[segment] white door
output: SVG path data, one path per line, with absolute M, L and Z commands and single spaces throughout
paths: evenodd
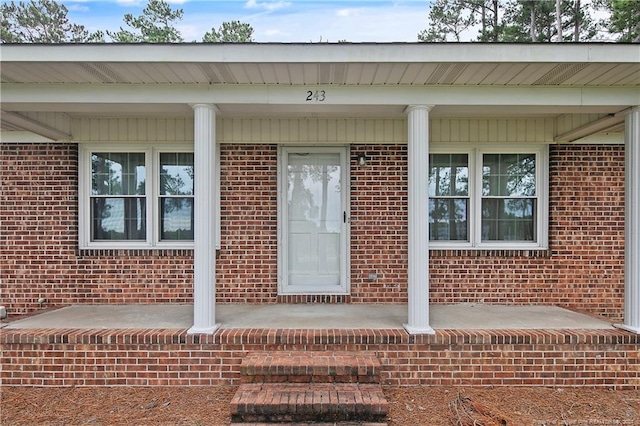
M 282 294 L 346 294 L 348 290 L 347 269 L 347 246 L 348 222 L 347 199 L 348 190 L 347 181 L 348 158 L 346 148 L 286 147 L 281 149 L 280 180 L 280 259 L 279 287 Z

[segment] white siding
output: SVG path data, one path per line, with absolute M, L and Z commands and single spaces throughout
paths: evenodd
M 184 142 L 193 143 L 193 120 L 189 118 L 84 118 L 72 120 L 72 132 L 74 141 L 83 142 L 129 142 L 180 143 Z
M 338 144 L 361 143 L 407 143 L 407 122 L 404 118 L 386 119 L 312 118 L 297 119 L 277 118 L 220 118 L 217 124 L 217 140 L 222 143 L 277 143 L 296 144 L 303 143 Z M 554 138 L 555 120 L 550 118 L 526 119 L 465 119 L 432 119 L 430 127 L 431 142 L 492 142 L 552 143 Z M 189 118 L 85 118 L 73 120 L 73 139 L 80 142 L 91 141 L 193 143 L 193 120 Z
M 64 113 L 44 112 L 24 112 L 20 114 L 34 121 L 36 121 L 48 126 L 59 130 L 70 135 L 71 131 L 71 120 L 70 116 Z
M 557 135 L 561 135 L 570 131 L 574 129 L 579 128 L 589 123 L 594 122 L 604 117 L 609 116 L 606 114 L 566 114 L 558 117 L 557 122 L 557 126 L 556 131 Z

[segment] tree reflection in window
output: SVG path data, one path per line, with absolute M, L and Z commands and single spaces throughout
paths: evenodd
M 288 193 L 287 197 L 290 220 L 303 220 L 314 224 L 320 229 L 324 231 L 340 232 L 341 222 L 340 154 L 317 154 L 310 156 L 303 153 L 289 154 L 288 165 Z
M 160 240 L 193 240 L 194 236 L 194 160 L 193 153 L 160 153 L 160 192 L 159 196 L 160 234 Z
M 91 240 L 146 240 L 146 222 L 145 153 L 93 153 L 91 159 L 92 166 L 91 213 Z
M 429 230 L 430 240 L 444 240 L 469 241 L 469 175 L 468 154 L 430 154 L 429 159 L 430 170 L 429 177 Z
M 536 241 L 536 158 L 535 154 L 483 154 L 482 183 L 482 241 Z

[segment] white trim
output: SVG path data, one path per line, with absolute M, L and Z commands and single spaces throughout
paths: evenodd
M 555 137 L 555 142 L 573 142 L 601 132 L 605 132 L 618 126 L 624 122 L 624 115 L 628 113 L 628 109 L 615 114 L 611 114 L 607 116 L 591 122 L 562 134 Z
M 15 143 L 57 143 L 58 141 L 54 140 L 32 132 L 25 131 L 0 130 L 0 143 L 6 144 Z M 65 144 L 66 142 L 60 142 Z
M 41 136 L 53 140 L 63 140 L 67 141 L 71 139 L 71 135 L 65 132 L 40 122 L 16 113 L 2 110 L 0 113 L 0 119 L 1 121 Z
M 549 146 L 545 144 L 524 144 L 518 143 L 508 144 L 504 143 L 496 144 L 487 143 L 473 144 L 463 143 L 449 144 L 433 143 L 429 154 L 448 153 L 469 153 L 470 180 L 469 185 L 470 208 L 469 219 L 469 241 L 430 241 L 430 249 L 440 249 L 444 250 L 455 249 L 480 250 L 544 250 L 548 249 L 549 207 Z M 488 153 L 536 153 L 536 196 L 537 204 L 536 212 L 537 220 L 536 227 L 537 233 L 535 242 L 482 242 L 481 235 L 482 168 L 482 155 Z
M 101 249 L 150 249 L 154 250 L 167 249 L 193 249 L 194 245 L 192 241 L 172 241 L 168 242 L 159 240 L 159 208 L 158 204 L 159 184 L 159 154 L 163 152 L 178 152 L 193 153 L 193 149 L 183 144 L 179 145 L 128 144 L 114 144 L 106 142 L 102 143 L 79 143 L 78 183 L 79 228 L 78 237 L 78 244 L 80 250 Z M 147 234 L 145 241 L 91 241 L 91 227 L 90 206 L 92 177 L 91 172 L 91 156 L 92 152 L 140 152 L 145 154 L 145 167 L 146 171 L 145 186 Z
M 30 104 L 49 103 L 58 105 L 60 110 L 65 110 L 65 105 L 78 103 L 127 104 L 186 104 L 214 102 L 218 104 L 253 104 L 309 106 L 305 94 L 309 90 L 323 89 L 327 91 L 326 98 L 318 108 L 334 105 L 395 105 L 414 104 L 426 99 L 432 100 L 439 105 L 494 106 L 538 106 L 542 107 L 585 106 L 603 107 L 635 104 L 640 97 L 640 91 L 627 87 L 589 87 L 465 86 L 335 86 L 327 87 L 315 84 L 306 86 L 262 85 L 211 85 L 187 84 L 179 85 L 157 84 L 153 85 L 131 84 L 25 84 L 5 83 L 1 86 L 3 107 L 9 109 L 18 107 L 27 110 Z
M 350 295 L 350 159 L 348 146 L 313 146 L 287 145 L 278 147 L 277 183 L 278 205 L 277 209 L 278 227 L 278 294 L 289 295 L 304 294 L 341 295 Z M 288 285 L 288 242 L 287 199 L 287 177 L 285 167 L 287 163 L 287 154 L 292 152 L 317 153 L 339 153 L 341 166 L 341 198 L 342 208 L 348 220 L 342 225 L 340 247 L 341 251 L 340 288 L 336 290 L 324 288 L 317 289 L 311 288 L 301 288 Z
M 3 62 L 24 62 L 28 63 L 51 62 L 70 62 L 171 63 L 284 63 L 288 62 L 305 63 L 414 63 L 418 62 L 431 63 L 445 62 L 450 63 L 497 62 L 496 46 L 490 43 L 443 43 L 439 44 L 417 43 L 355 43 L 351 44 L 319 43 L 296 43 L 192 44 L 188 43 L 166 44 L 127 45 L 105 43 L 107 44 L 71 45 L 6 45 L 2 47 Z M 637 45 L 602 43 L 527 44 L 526 48 L 516 43 L 504 43 L 499 46 L 499 61 L 507 63 L 638 63 Z

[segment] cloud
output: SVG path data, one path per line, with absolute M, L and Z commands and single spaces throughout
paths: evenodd
M 336 16 L 341 17 L 347 17 L 352 16 L 358 12 L 354 9 L 340 9 L 336 11 Z
M 267 1 L 259 2 L 256 0 L 247 0 L 244 7 L 248 9 L 263 9 L 269 11 L 273 11 L 287 7 L 292 3 L 284 1 Z
M 427 6 L 419 2 L 407 2 L 391 6 L 386 2 L 352 2 L 336 6 L 337 2 L 306 2 L 304 8 L 291 7 L 286 14 L 277 13 L 261 15 L 251 22 L 254 28 L 257 41 L 291 42 L 315 42 L 321 41 L 337 42 L 342 39 L 351 42 L 417 42 L 417 33 L 426 27 Z M 279 33 L 272 29 L 280 29 Z
M 66 8 L 70 11 L 83 12 L 89 12 L 90 10 L 91 9 L 87 6 L 80 4 L 77 3 L 73 4 L 69 4 Z
M 148 5 L 148 0 L 115 0 L 115 3 L 120 6 L 127 7 L 134 6 L 138 6 L 140 7 Z M 189 0 L 165 0 L 167 4 L 174 5 L 180 5 L 185 4 L 189 2 Z
M 265 35 L 270 36 L 276 36 L 282 34 L 282 31 L 278 29 L 267 29 L 263 31 Z
M 143 4 L 147 4 L 145 0 L 116 0 L 116 3 L 121 6 L 138 6 Z

